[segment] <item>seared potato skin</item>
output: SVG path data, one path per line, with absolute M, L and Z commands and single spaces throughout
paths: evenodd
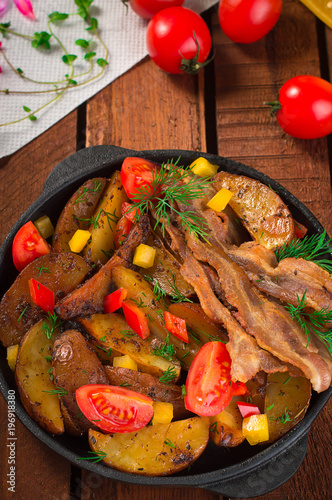
M 83 385 L 92 384 L 109 384 L 108 379 L 104 371 L 101 363 L 93 351 L 87 345 L 84 338 L 80 332 L 76 330 L 67 330 L 60 335 L 54 343 L 52 367 L 55 385 L 68 392 L 61 399 L 61 407 L 64 411 L 63 412 L 66 430 L 77 435 L 88 431 L 89 428 L 94 426 L 81 413 L 76 401 L 76 390 Z
M 80 219 L 88 219 L 92 216 L 104 190 L 107 180 L 108 179 L 103 178 L 88 179 L 72 196 L 65 206 L 58 220 L 53 237 L 52 245 L 55 252 L 59 253 L 66 252 L 70 252 L 70 248 L 68 243 L 77 229 L 87 229 L 87 223 Z
M 272 249 L 292 240 L 294 236 L 294 221 L 288 208 L 281 199 L 278 194 L 268 187 L 256 180 L 243 176 L 236 175 L 225 172 L 220 172 L 214 177 L 216 189 L 226 188 L 232 192 L 233 194 L 229 204 L 241 220 L 253 239 L 267 248 Z
M 236 403 L 241 398 L 233 397 L 229 405 L 220 413 L 210 418 L 210 437 L 216 445 L 226 447 L 235 447 L 242 443 L 245 439 L 242 433 L 242 417 Z
M 60 402 L 57 394 L 50 394 L 44 391 L 52 391 L 56 389 L 55 383 L 51 380 L 51 374 L 49 370 L 51 366 L 50 360 L 46 358 L 51 358 L 54 341 L 57 334 L 55 330 L 49 340 L 43 332 L 43 321 L 40 321 L 30 329 L 22 339 L 19 348 L 15 371 L 15 377 L 20 397 L 24 407 L 28 413 L 39 426 L 45 430 L 53 434 L 62 434 L 64 431 L 64 425 L 62 416 L 60 410 Z
M 17 343 L 29 329 L 44 316 L 40 308 L 34 304 L 31 298 L 29 287 L 29 279 L 33 278 L 44 285 L 49 288 L 54 292 L 56 301 L 63 297 L 76 288 L 84 279 L 87 274 L 90 270 L 90 266 L 86 263 L 82 257 L 71 253 L 67 253 L 57 254 L 51 253 L 38 258 L 28 265 L 17 277 L 13 284 L 3 297 L 0 304 L 0 339 L 6 347 Z M 46 268 L 50 272 L 40 272 L 40 268 Z
M 103 462 L 112 467 L 122 471 L 144 475 L 157 476 L 168 475 L 183 470 L 196 460 L 203 452 L 208 442 L 209 432 L 209 418 L 193 417 L 189 419 L 152 426 L 147 426 L 136 432 L 106 435 L 92 430 L 89 431 L 89 443 L 92 450 L 106 453 Z

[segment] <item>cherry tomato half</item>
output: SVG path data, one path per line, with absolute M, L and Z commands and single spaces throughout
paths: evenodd
M 265 104 L 272 105 L 272 114 L 275 114 L 280 127 L 291 136 L 302 139 L 313 139 L 323 137 L 332 133 L 332 84 L 325 80 L 318 77 L 306 75 L 303 75 L 294 77 L 289 80 L 281 87 L 277 101 Z
M 212 416 L 221 412 L 229 403 L 233 395 L 233 391 L 230 372 L 231 366 L 231 359 L 225 345 L 221 342 L 208 342 L 200 348 L 191 365 L 188 374 L 186 384 L 186 395 L 184 399 L 186 408 L 200 416 Z
M 184 0 L 130 0 L 129 4 L 133 11 L 141 17 L 146 19 L 150 19 L 158 12 L 166 8 L 176 6 L 181 6 L 184 2 Z
M 148 25 L 147 30 L 146 37 L 148 53 L 152 59 L 160 68 L 169 73 L 176 74 L 183 72 L 196 73 L 207 59 L 211 49 L 212 42 L 209 30 L 203 19 L 195 12 L 189 9 L 182 7 L 170 7 L 159 12 L 152 18 Z
M 153 415 L 153 400 L 146 396 L 123 387 L 99 384 L 85 385 L 76 390 L 76 400 L 80 409 L 87 419 L 103 430 L 110 433 L 115 432 L 120 433 L 136 431 L 148 424 Z
M 47 242 L 43 239 L 33 223 L 29 221 L 19 229 L 14 238 L 12 248 L 12 254 L 14 265 L 19 272 L 21 271 L 29 264 L 37 258 L 43 255 L 50 253 L 50 247 Z
M 264 37 L 276 24 L 280 16 L 282 8 L 282 0 L 221 0 L 219 6 L 219 22 L 222 29 L 227 36 L 233 41 L 239 43 L 252 43 Z
M 146 159 L 135 157 L 127 157 L 124 161 L 121 168 L 121 180 L 127 195 L 131 199 L 138 193 L 138 189 L 143 188 L 147 188 L 151 194 L 151 185 L 153 177 L 153 171 L 154 173 L 159 166 L 154 163 Z

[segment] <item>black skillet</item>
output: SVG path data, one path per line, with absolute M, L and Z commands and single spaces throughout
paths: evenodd
M 113 480 L 135 484 L 165 487 L 198 487 L 207 489 L 229 497 L 253 497 L 265 494 L 277 488 L 289 479 L 298 469 L 306 453 L 310 426 L 328 400 L 332 392 L 332 388 L 320 394 L 314 393 L 309 409 L 304 419 L 282 438 L 270 446 L 252 447 L 245 443 L 238 447 L 229 450 L 219 449 L 211 442 L 201 457 L 193 464 L 192 468 L 168 477 L 148 477 L 131 474 L 111 469 L 103 464 L 76 460 L 80 457 L 86 457 L 89 448 L 87 438 L 77 439 L 66 436 L 55 437 L 43 431 L 28 415 L 21 404 L 17 394 L 16 401 L 16 414 L 23 424 L 41 441 L 75 465 Z M 245 165 L 219 156 L 192 151 L 170 150 L 143 151 L 139 152 L 112 146 L 95 146 L 80 151 L 67 158 L 55 167 L 47 179 L 41 196 L 30 206 L 11 230 L 0 250 L 0 297 L 4 294 L 14 280 L 17 274 L 12 262 L 11 253 L 11 244 L 18 229 L 29 220 L 35 220 L 46 213 L 54 224 L 66 202 L 74 191 L 87 179 L 93 176 L 108 176 L 115 169 L 119 169 L 125 156 L 139 156 L 161 163 L 168 159 L 176 159 L 181 156 L 180 164 L 188 165 L 196 158 L 202 156 L 229 172 L 249 176 L 271 186 L 279 194 L 289 207 L 294 217 L 308 228 L 308 234 L 323 233 L 323 227 L 309 210 L 289 192 L 274 180 L 259 172 Z M 13 389 L 17 393 L 13 375 L 7 364 L 5 347 L 0 346 L 0 390 L 8 402 L 8 391 Z

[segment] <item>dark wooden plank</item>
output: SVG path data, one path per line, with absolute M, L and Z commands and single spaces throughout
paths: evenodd
M 216 48 L 216 74 L 218 145 L 219 153 L 247 164 L 278 180 L 307 205 L 332 235 L 332 225 L 330 217 L 332 206 L 331 183 L 327 140 L 302 141 L 290 137 L 283 133 L 276 121 L 271 119 L 262 102 L 272 100 L 283 83 L 291 77 L 301 74 L 309 74 L 320 76 L 320 60 L 318 48 L 315 17 L 300 3 L 290 0 L 286 0 L 280 20 L 274 30 L 264 39 L 252 45 L 244 46 L 234 44 L 221 34 L 216 15 L 213 21 L 213 29 Z M 276 499 L 327 498 L 330 486 L 331 454 L 331 420 L 331 401 L 321 413 L 313 425 L 310 433 L 308 450 L 305 460 L 296 475 L 284 485 L 268 495 L 260 496 L 258 500 Z M 330 68 L 332 61 L 332 40 L 330 30 L 326 30 L 328 43 Z
M 0 160 L 0 238 L 1 244 L 12 226 L 28 206 L 41 194 L 45 180 L 55 164 L 76 151 L 76 129 L 77 113 L 73 112 L 32 142 L 14 154 Z M 16 419 L 15 429 L 16 445 L 15 453 L 16 457 L 16 491 L 17 498 L 48 500 L 52 498 L 64 500 L 70 497 L 70 464 L 43 444 L 34 436 Z M 5 500 L 13 497 L 13 493 L 8 491 L 7 476 L 9 472 L 8 455 L 10 451 L 7 445 L 7 429 L 8 425 L 7 408 L 4 399 L 0 396 L 0 434 L 2 438 L 0 444 L 1 470 L 0 485 L 0 499 Z
M 167 75 L 155 66 L 151 61 L 146 59 L 89 101 L 87 107 L 87 145 L 104 144 L 111 144 L 137 150 L 173 148 L 205 151 L 206 147 L 205 134 L 203 72 L 197 77 Z M 109 481 L 104 479 L 100 485 L 90 486 L 89 473 L 82 472 L 82 481 L 85 493 L 82 492 L 82 500 L 90 498 L 96 499 L 107 497 L 121 499 L 151 499 L 155 498 L 175 500 L 179 499 L 211 500 L 219 497 L 211 493 L 197 489 L 160 489 L 126 485 Z

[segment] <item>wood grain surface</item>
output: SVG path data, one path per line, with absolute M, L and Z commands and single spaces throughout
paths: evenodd
M 162 72 L 147 58 L 35 140 L 10 157 L 0 160 L 0 243 L 18 218 L 41 192 L 46 178 L 56 164 L 82 147 L 103 144 L 110 144 L 138 150 L 171 148 L 206 151 L 235 159 L 256 168 L 279 181 L 308 206 L 332 235 L 332 195 L 330 169 L 332 156 L 330 139 L 304 141 L 291 138 L 282 132 L 263 103 L 274 98 L 282 83 L 296 74 L 312 74 L 329 79 L 332 66 L 332 32 L 326 28 L 300 3 L 294 0 L 285 0 L 282 15 L 275 29 L 262 40 L 249 46 L 235 45 L 219 29 L 216 6 L 204 15 L 213 33 L 215 56 L 213 63 L 196 76 L 170 76 Z M 27 500 L 106 499 L 129 500 L 223 500 L 221 495 L 197 488 L 158 488 L 129 485 L 107 480 L 95 474 L 85 472 L 71 465 L 40 442 L 17 421 L 16 427 L 17 449 L 16 498 Z M 329 402 L 314 423 L 310 432 L 308 452 L 299 470 L 292 479 L 273 492 L 256 498 L 263 500 L 286 500 L 331 498 L 332 440 L 332 401 Z M 3 438 L 0 443 L 0 498 L 6 500 L 14 497 L 7 489 L 7 406 L 0 396 L 0 434 Z

